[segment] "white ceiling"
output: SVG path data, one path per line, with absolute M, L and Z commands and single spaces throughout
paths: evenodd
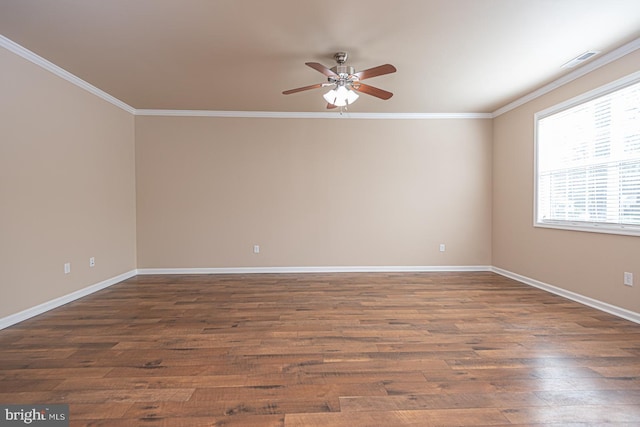
M 303 64 L 312 60 L 333 67 L 333 53 L 344 50 L 350 54 L 349 64 L 360 70 L 387 63 L 397 66 L 398 73 L 369 79 L 367 83 L 395 93 L 387 102 L 364 94 L 349 110 L 353 112 L 409 113 L 489 113 L 571 71 L 559 66 L 590 49 L 607 53 L 640 37 L 640 0 L 352 0 L 344 2 L 285 0 L 0 0 L 0 34 L 137 109 L 306 112 L 326 111 L 321 89 L 284 96 L 283 90 L 327 81 L 323 75 Z

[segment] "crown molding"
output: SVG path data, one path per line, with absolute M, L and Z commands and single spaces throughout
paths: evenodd
M 127 104 L 114 97 L 65 70 L 5 37 L 0 34 L 0 46 L 17 55 L 35 64 L 61 78 L 81 88 L 106 101 L 132 114 L 135 114 L 135 109 Z
M 640 37 L 600 57 L 593 60 L 569 73 L 546 85 L 506 105 L 494 111 L 491 116 L 495 118 L 503 114 L 523 105 L 552 91 L 577 79 L 595 70 L 619 59 L 639 49 L 640 49 Z
M 628 54 L 640 49 L 640 37 L 598 58 L 546 85 L 496 110 L 492 113 L 381 113 L 335 112 L 281 112 L 259 111 L 228 111 L 136 109 L 25 48 L 0 34 L 0 46 L 17 55 L 39 66 L 65 80 L 132 114 L 140 116 L 212 117 L 243 118 L 331 119 L 372 119 L 419 120 L 442 119 L 492 119 L 525 104 L 581 77 Z
M 136 109 L 58 66 L 0 34 L 0 46 L 65 80 L 122 109 L 132 114 L 140 116 L 162 116 L 248 118 L 327 119 L 402 119 L 418 120 L 439 119 L 491 119 L 492 115 L 488 113 L 383 113 L 333 112 L 281 112 L 259 111 L 224 111 Z
M 171 110 L 141 109 L 135 111 L 135 115 L 140 116 L 163 116 L 186 117 L 208 117 L 231 118 L 264 118 L 307 119 L 387 119 L 398 120 L 396 119 L 413 120 L 444 119 L 492 119 L 491 113 L 388 113 L 328 112 L 282 112 L 260 111 L 224 111 L 202 110 Z

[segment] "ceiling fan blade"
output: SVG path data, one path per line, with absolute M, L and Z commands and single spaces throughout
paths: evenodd
M 359 82 L 355 82 L 351 85 L 353 89 L 359 92 L 365 93 L 372 96 L 377 97 L 381 99 L 386 100 L 392 97 L 393 93 Z
M 382 75 L 393 73 L 397 71 L 397 70 L 393 65 L 389 64 L 382 65 L 365 70 L 356 73 L 352 75 L 360 80 L 362 80 Z
M 329 109 L 333 109 L 337 108 L 337 106 L 333 104 L 329 103 L 328 103 L 326 108 Z
M 335 72 L 323 65 L 315 62 L 308 62 L 304 64 L 320 72 L 326 76 L 329 77 L 337 77 L 339 76 Z
M 319 88 L 324 86 L 328 84 L 326 83 L 318 83 L 320 84 L 316 84 L 298 88 L 293 89 L 284 91 L 282 93 L 286 95 L 303 91 L 308 90 Z

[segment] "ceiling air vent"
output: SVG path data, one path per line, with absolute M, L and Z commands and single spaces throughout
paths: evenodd
M 575 58 L 562 65 L 561 68 L 572 68 L 582 63 L 591 58 L 599 53 L 598 51 L 588 51 L 583 53 Z

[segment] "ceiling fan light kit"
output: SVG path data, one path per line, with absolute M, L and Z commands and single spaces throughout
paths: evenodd
M 354 103 L 358 99 L 359 95 L 355 91 L 347 89 L 344 85 L 336 87 L 338 88 L 332 89 L 323 96 L 327 103 L 339 107 L 345 107 Z
M 313 62 L 307 62 L 306 65 L 324 74 L 327 78 L 327 83 L 321 83 L 289 90 L 283 92 L 285 95 L 322 87 L 333 86 L 323 97 L 327 102 L 327 108 L 331 109 L 339 107 L 345 109 L 359 98 L 359 92 L 367 94 L 381 99 L 386 100 L 392 97 L 393 93 L 362 83 L 361 80 L 382 75 L 393 73 L 397 71 L 395 67 L 390 64 L 386 64 L 355 73 L 354 67 L 345 64 L 348 57 L 347 52 L 338 52 L 334 55 L 337 65 L 331 68 L 326 67 L 321 64 Z

